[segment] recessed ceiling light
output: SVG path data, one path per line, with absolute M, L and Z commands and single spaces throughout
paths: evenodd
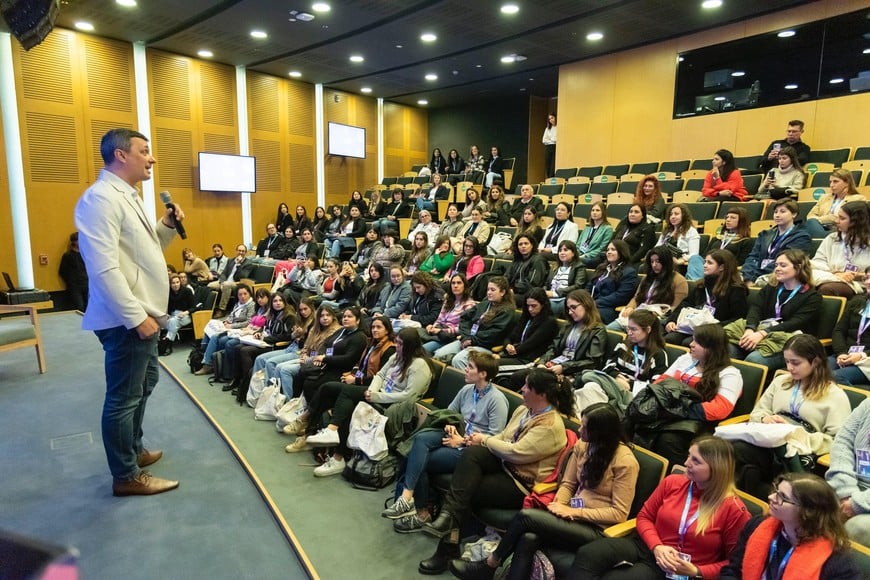
M 433 42 L 438 39 L 437 38 L 437 37 L 434 33 L 428 32 L 427 33 L 423 33 L 420 37 L 422 41 L 427 42 Z
M 519 6 L 513 3 L 509 3 L 501 6 L 500 10 L 504 14 L 512 15 L 519 12 Z
M 434 81 L 438 79 L 438 75 L 434 73 L 429 73 L 425 75 L 425 80 L 430 81 Z
M 704 9 L 713 9 L 721 7 L 723 3 L 722 0 L 704 0 L 700 6 Z
M 483 68 L 483 65 L 481 64 L 477 64 L 476 63 L 475 68 Z
M 136 0 L 116 0 L 116 3 L 121 6 L 128 7 L 135 7 L 137 4 Z
M 870 48 L 865 48 L 862 53 L 866 55 L 866 54 L 870 54 Z
M 533 82 L 535 79 L 532 77 L 528 79 L 530 82 Z
M 788 38 L 794 36 L 796 34 L 794 30 L 786 30 L 778 33 L 777 36 L 780 38 Z
M 677 60 L 677 62 L 684 62 L 684 57 L 680 56 L 679 56 Z
M 372 92 L 372 88 L 368 87 L 363 87 L 359 90 L 363 93 L 368 94 Z
M 422 100 L 418 100 L 417 103 L 419 105 L 424 105 L 422 106 L 428 105 L 428 101 L 424 99 L 420 99 Z
M 89 32 L 94 30 L 93 24 L 83 21 L 79 21 L 74 24 L 76 29 Z
M 844 80 L 845 79 L 837 77 L 839 78 L 832 78 L 830 81 L 829 79 L 829 84 L 839 84 L 844 82 Z
M 586 35 L 587 40 L 593 41 L 597 41 L 602 40 L 604 36 L 603 33 L 599 32 L 595 31 L 597 32 L 590 32 L 590 33 Z
M 528 90 L 524 87 L 519 89 L 520 92 L 525 92 Z
M 323 13 L 331 11 L 331 7 L 328 3 L 322 2 L 317 2 L 312 5 L 312 11 Z
M 348 59 L 352 62 L 359 63 L 364 61 L 364 57 L 360 55 L 351 55 Z
M 798 88 L 798 86 L 799 85 L 791 83 L 793 84 L 788 84 L 783 87 L 787 90 L 793 90 Z
M 514 63 L 516 60 L 516 55 L 507 55 L 502 57 L 501 58 L 501 62 L 504 63 Z
M 741 77 L 746 75 L 745 71 L 735 71 L 731 73 L 732 78 L 733 77 Z
M 396 47 L 394 48 L 400 49 L 404 48 L 402 44 L 398 44 L 394 46 Z
M 204 50 L 199 50 L 197 53 L 199 57 L 205 58 L 209 58 L 213 57 L 213 53 L 212 51 L 203 49 Z
M 254 38 L 260 39 L 264 39 L 268 37 L 268 35 L 265 31 L 259 30 L 253 30 L 250 32 L 250 36 Z
M 303 74 L 299 71 L 293 70 L 295 71 L 291 71 L 288 73 L 290 77 L 295 78 L 300 78 L 302 75 Z
M 726 100 L 726 97 L 722 96 L 716 96 L 718 97 L 714 97 L 714 101 L 722 101 Z

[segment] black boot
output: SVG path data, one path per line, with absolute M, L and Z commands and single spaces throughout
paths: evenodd
M 239 384 L 237 380 L 233 380 L 232 382 L 227 383 L 222 387 L 222 391 L 225 392 L 235 391 L 238 388 Z
M 447 571 L 448 565 L 451 560 L 459 556 L 459 547 L 458 543 L 450 543 L 442 539 L 439 543 L 434 555 L 427 559 L 420 561 L 418 568 L 418 573 L 426 575 L 438 575 Z
M 486 560 L 471 562 L 460 559 L 452 559 L 449 564 L 449 570 L 455 577 L 461 580 L 493 580 L 496 569 L 488 565 Z
M 423 525 L 423 532 L 433 537 L 442 538 L 450 533 L 454 529 L 458 527 L 458 520 L 453 514 L 446 510 L 442 510 L 436 519 Z

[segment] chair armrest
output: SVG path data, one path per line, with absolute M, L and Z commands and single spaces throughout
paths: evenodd
M 729 425 L 749 422 L 750 415 L 746 414 L 747 415 L 742 415 L 729 418 L 722 421 L 717 424 L 720 426 Z
M 633 518 L 621 523 L 610 526 L 603 531 L 604 535 L 609 538 L 616 538 L 625 537 L 636 529 L 636 518 Z
M 830 468 L 830 454 L 825 454 L 820 456 L 819 456 L 816 461 L 817 464 L 826 468 Z
M 198 340 L 203 337 L 205 328 L 209 321 L 213 316 L 213 311 L 209 310 L 201 310 L 192 313 L 191 317 L 194 331 L 194 337 Z

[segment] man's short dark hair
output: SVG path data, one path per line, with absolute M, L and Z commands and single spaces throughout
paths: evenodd
M 801 120 L 792 120 L 788 122 L 788 126 L 799 126 L 803 131 L 804 129 L 804 122 Z
M 469 362 L 473 362 L 479 373 L 480 372 L 485 372 L 487 380 L 491 382 L 498 374 L 499 364 L 497 359 L 490 353 L 478 351 L 470 351 L 468 358 Z
M 132 138 L 139 138 L 147 142 L 148 138 L 144 135 L 134 130 L 123 128 L 117 128 L 109 131 L 102 137 L 100 147 L 100 153 L 105 165 L 109 165 L 113 163 L 115 158 L 114 153 L 116 149 L 120 149 L 126 152 L 130 152 L 131 142 Z

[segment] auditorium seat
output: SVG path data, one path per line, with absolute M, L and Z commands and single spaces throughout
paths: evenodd
M 576 176 L 578 168 L 574 167 L 575 168 L 566 168 L 556 169 L 554 176 L 566 179 Z
M 833 149 L 825 150 L 811 149 L 809 157 L 809 163 L 832 163 L 835 167 L 839 167 L 848 160 L 851 154 L 851 148 L 842 148 L 838 149 Z
M 690 165 L 690 160 L 680 160 L 678 161 L 663 161 L 660 166 L 659 169 L 660 172 L 673 172 L 677 175 L 681 174 L 685 171 L 689 169 Z
M 644 162 L 642 163 L 636 163 L 632 164 L 629 171 L 632 173 L 637 173 L 647 175 L 655 173 L 659 170 L 659 162 Z

